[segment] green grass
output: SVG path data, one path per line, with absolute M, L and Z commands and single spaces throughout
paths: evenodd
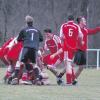
M 0 100 L 100 100 L 100 70 L 97 71 L 96 69 L 84 69 L 84 70 L 78 80 L 79 82 L 77 86 L 57 86 L 56 84 L 56 80 L 54 76 L 49 72 L 47 73 L 50 74 L 50 81 L 53 83 L 49 86 L 35 86 L 31 85 L 33 86 L 17 85 L 15 86 L 3 84 L 3 80 L 2 79 L 4 75 L 5 71 L 5 68 L 1 68 L 0 71 Z

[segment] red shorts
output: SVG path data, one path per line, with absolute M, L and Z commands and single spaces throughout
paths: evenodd
M 55 64 L 58 59 L 58 56 L 57 56 L 53 59 L 50 58 L 51 54 L 49 54 L 43 57 L 43 63 L 46 65 L 50 65 Z
M 64 60 L 68 60 L 71 61 L 75 58 L 74 57 L 76 50 L 72 49 L 68 49 L 64 51 Z

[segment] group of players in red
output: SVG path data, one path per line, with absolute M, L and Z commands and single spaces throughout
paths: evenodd
M 35 80 L 36 72 L 34 75 L 33 71 L 31 74 L 30 65 L 27 64 L 27 68 L 25 69 L 19 68 L 21 69 L 20 73 L 21 73 L 18 78 L 20 80 L 18 84 L 40 84 L 38 85 L 45 84 L 50 84 L 48 80 L 48 76 L 44 70 L 46 68 L 49 70 L 56 76 L 58 85 L 64 85 L 62 78 L 63 75 L 66 74 L 66 83 L 64 84 L 71 85 L 76 85 L 77 81 L 77 79 L 82 71 L 84 67 L 85 64 L 86 66 L 86 59 L 87 41 L 87 36 L 90 35 L 94 34 L 100 31 L 100 27 L 97 27 L 93 29 L 88 29 L 86 25 L 86 19 L 82 16 L 78 17 L 77 20 L 77 25 L 74 21 L 74 17 L 71 15 L 69 16 L 68 17 L 68 22 L 67 22 L 63 24 L 62 25 L 60 29 L 60 36 L 54 35 L 51 30 L 52 29 L 45 29 L 44 31 L 45 39 L 43 47 L 40 47 L 38 51 L 37 59 L 37 66 L 39 70 L 39 75 L 41 76 L 39 81 L 33 81 Z M 23 46 L 23 43 L 16 40 L 17 37 L 13 38 L 12 38 L 3 45 L 0 49 L 0 58 L 7 66 L 7 70 L 4 78 L 5 82 L 6 83 L 11 84 L 13 73 L 15 69 L 16 65 L 16 63 L 18 60 L 19 55 L 21 50 Z M 64 66 L 63 69 L 65 69 L 61 72 L 59 72 L 55 69 L 63 62 L 64 62 Z M 79 66 L 78 70 L 74 71 L 74 68 L 76 65 Z

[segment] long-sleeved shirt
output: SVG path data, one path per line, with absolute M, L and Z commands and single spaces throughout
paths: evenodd
M 23 41 L 23 47 L 27 47 L 36 49 L 37 51 L 39 47 L 39 42 L 42 42 L 43 41 L 43 37 L 40 31 L 33 27 L 29 27 L 29 26 L 21 30 L 17 39 L 19 41 Z

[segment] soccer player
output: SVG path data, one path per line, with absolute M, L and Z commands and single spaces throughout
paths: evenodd
M 64 42 L 64 58 L 66 70 L 66 80 L 67 84 L 72 85 L 72 83 L 75 77 L 74 75 L 73 64 L 72 62 L 77 48 L 78 43 L 78 39 L 80 44 L 78 45 L 81 46 L 82 44 L 82 37 L 83 35 L 80 28 L 77 24 L 74 23 L 74 18 L 71 14 L 69 17 L 68 15 L 68 22 L 63 24 L 61 27 L 60 32 L 60 37 L 62 37 Z
M 91 29 L 87 28 L 86 22 L 87 24 L 85 17 L 81 16 L 77 18 L 77 21 L 80 27 L 83 34 L 83 42 L 82 40 L 83 44 L 81 48 L 78 48 L 78 49 L 75 56 L 74 63 L 77 63 L 75 64 L 79 65 L 79 67 L 75 74 L 75 78 L 77 79 L 83 70 L 85 65 L 86 65 L 86 58 L 87 44 L 87 36 L 89 35 L 93 35 L 97 33 L 98 32 L 100 32 L 100 27 L 95 27 L 97 28 Z M 75 80 L 73 84 L 76 84 L 76 82 Z
M 43 57 L 43 61 L 46 66 L 47 64 L 48 69 L 58 78 L 58 71 L 57 73 L 56 68 L 63 60 L 64 53 L 63 52 L 60 54 L 56 56 L 55 56 L 52 60 L 51 55 L 55 53 L 61 48 L 62 48 L 61 41 L 61 40 L 58 36 L 53 34 L 51 30 L 52 29 L 46 29 L 44 30 L 46 38 L 45 43 L 44 49 L 47 50 L 49 50 L 50 53 L 47 55 Z M 60 85 L 62 83 L 61 79 L 56 82 Z
M 33 17 L 32 17 L 28 15 L 25 17 L 25 19 L 27 26 L 21 30 L 17 39 L 17 41 L 23 41 L 23 49 L 21 51 L 19 59 L 16 64 L 15 69 L 15 73 L 13 77 L 15 78 L 12 80 L 12 84 L 16 84 L 14 85 L 18 84 L 19 79 L 20 75 L 20 66 L 24 66 L 28 63 L 26 62 L 30 62 L 30 66 L 31 64 L 35 70 L 36 73 L 38 73 L 38 68 L 34 68 L 37 66 L 36 63 L 36 55 L 38 50 L 39 44 L 39 43 L 43 41 L 43 37 L 40 31 L 33 27 Z
M 7 67 L 7 70 L 5 75 L 4 78 L 5 83 L 9 83 L 7 81 L 8 78 L 9 80 L 9 76 L 10 78 L 13 71 L 14 71 L 14 67 L 18 58 L 20 50 L 21 50 L 22 46 L 20 43 L 16 42 L 16 37 L 14 38 L 12 38 L 5 43 L 4 44 L 1 48 L 0 53 L 0 58 L 4 63 Z

